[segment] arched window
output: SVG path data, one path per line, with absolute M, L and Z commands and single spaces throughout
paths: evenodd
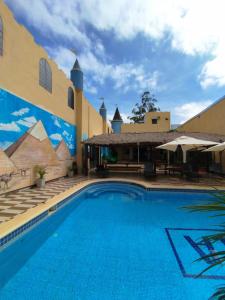
M 41 58 L 39 62 L 39 82 L 40 86 L 41 86 L 51 93 L 52 91 L 52 72 L 49 64 L 46 59 L 42 58 Z
M 73 109 L 74 109 L 74 92 L 72 88 L 70 86 L 68 89 L 68 106 Z
M 0 18 L 0 54 L 2 57 L 3 53 L 3 22 L 1 16 Z

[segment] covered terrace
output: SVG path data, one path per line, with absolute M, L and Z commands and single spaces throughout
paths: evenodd
M 184 135 L 195 138 L 218 143 L 225 141 L 225 136 L 205 133 L 191 133 L 173 131 L 160 133 L 155 132 L 135 133 L 106 134 L 98 135 L 84 141 L 85 148 L 84 155 L 84 163 L 87 172 L 102 164 L 106 164 L 110 171 L 131 171 L 141 173 L 144 167 L 147 162 L 154 162 L 155 167 L 157 172 L 161 172 L 168 173 L 176 171 L 176 167 L 182 164 L 183 158 L 183 154 L 181 148 L 178 147 L 177 151 L 173 153 L 155 147 L 169 142 Z M 187 161 L 191 161 L 192 163 L 205 168 L 208 172 L 217 161 L 216 154 L 212 153 L 196 151 L 187 151 Z

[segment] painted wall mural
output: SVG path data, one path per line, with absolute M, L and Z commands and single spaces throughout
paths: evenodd
M 67 169 L 76 153 L 76 127 L 62 119 L 0 88 L 0 189 L 3 182 L 3 187 L 10 190 L 28 186 L 34 183 L 34 177 L 33 170 L 35 165 L 44 165 L 48 168 L 47 175 L 47 179 L 52 179 L 66 175 Z

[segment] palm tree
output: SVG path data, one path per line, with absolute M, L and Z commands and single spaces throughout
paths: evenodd
M 217 192 L 213 193 L 214 198 L 208 203 L 201 205 L 185 206 L 187 207 L 183 207 L 191 212 L 212 212 L 216 214 L 212 216 L 214 217 L 224 217 L 225 215 L 225 192 L 221 191 L 215 191 Z M 214 262 L 208 267 L 203 270 L 198 276 L 199 276 L 215 266 L 222 265 L 222 267 L 225 260 L 225 251 L 215 251 L 215 252 L 205 256 L 204 257 L 197 260 L 198 261 L 203 259 L 212 258 Z M 214 243 L 221 240 L 221 239 L 225 239 L 225 222 L 224 222 L 219 225 L 221 229 L 220 233 L 218 233 L 202 237 L 201 241 L 205 241 L 207 240 L 213 243 Z M 221 286 L 221 287 L 217 289 L 215 293 L 212 295 L 210 299 L 224 300 L 225 298 L 225 286 Z

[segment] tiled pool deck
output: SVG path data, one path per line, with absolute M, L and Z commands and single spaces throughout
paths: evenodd
M 82 176 L 78 176 L 73 178 L 63 178 L 53 181 L 47 183 L 45 189 L 29 188 L 12 192 L 0 196 L 0 240 L 11 233 L 20 230 L 22 227 L 22 231 L 31 225 L 27 226 L 28 222 L 34 224 L 33 220 L 39 220 L 39 215 L 48 215 L 48 210 L 57 205 L 59 207 L 63 200 L 67 198 L 92 183 L 108 181 L 122 181 L 141 185 L 145 188 L 152 189 L 159 189 L 163 188 L 168 189 L 197 190 L 225 190 L 225 179 L 215 176 L 211 178 L 203 179 L 196 182 L 188 182 L 175 177 L 162 176 L 157 178 L 156 180 L 146 180 L 142 177 L 138 176 L 126 176 L 126 179 L 118 176 L 114 176 L 106 179 L 102 179 L 90 178 Z
M 52 181 L 47 183 L 45 188 L 41 189 L 35 188 L 28 188 L 17 191 L 7 193 L 0 196 L 0 224 L 13 218 L 17 215 L 23 213 L 29 209 L 44 203 L 52 198 L 57 195 L 65 191 L 74 186 L 78 183 L 85 179 L 85 177 L 78 176 L 80 177 L 68 178 L 60 178 L 62 179 Z

